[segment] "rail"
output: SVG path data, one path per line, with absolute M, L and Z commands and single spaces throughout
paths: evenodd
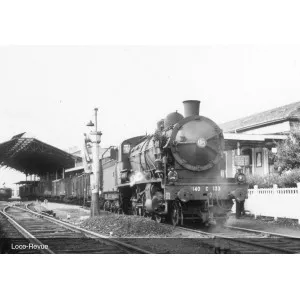
M 29 232 L 12 218 L 6 211 L 10 206 L 6 206 L 3 210 L 2 212 L 0 209 L 0 213 L 5 216 L 10 223 L 17 229 L 24 238 L 37 245 L 43 246 L 44 244 Z M 44 249 L 42 247 L 40 251 L 43 253 L 54 254 L 50 249 Z
M 232 233 L 232 235 L 228 235 L 228 233 L 211 233 L 183 226 L 179 226 L 182 230 L 189 231 L 196 233 L 202 236 L 211 237 L 207 240 L 209 245 L 209 239 L 214 238 L 214 247 L 218 249 L 224 240 L 226 245 L 222 247 L 234 252 L 236 251 L 239 253 L 261 253 L 256 251 L 262 251 L 262 253 L 278 253 L 295 254 L 300 253 L 300 238 L 298 237 L 292 236 L 273 233 L 256 230 L 248 230 L 244 228 L 235 227 L 229 226 L 223 226 L 226 228 L 237 231 L 243 231 L 258 235 L 253 237 L 246 236 L 242 236 Z M 270 236 L 281 238 L 281 240 L 276 241 L 274 238 L 271 243 L 270 240 Z M 240 251 L 241 245 L 246 245 L 245 249 Z M 287 242 L 281 243 L 283 238 Z
M 98 233 L 84 229 L 79 227 L 60 220 L 58 220 L 52 217 L 47 216 L 44 214 L 42 214 L 35 212 L 27 207 L 31 204 L 27 204 L 25 205 L 26 209 L 25 209 L 18 207 L 20 209 L 26 211 L 28 211 L 33 214 L 39 217 L 44 218 L 55 223 L 70 229 L 73 230 L 81 232 L 93 237 L 101 238 L 102 239 L 106 239 L 115 244 L 117 244 L 128 249 L 130 249 L 140 253 L 147 254 L 151 254 L 153 253 L 148 251 L 132 245 L 131 244 L 127 244 L 123 242 L 115 240 L 115 239 L 108 236 L 102 235 Z

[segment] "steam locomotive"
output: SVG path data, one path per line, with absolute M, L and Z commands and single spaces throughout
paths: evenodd
M 153 135 L 133 137 L 122 142 L 117 152 L 118 157 L 101 163 L 102 179 L 100 188 L 102 192 L 101 196 L 104 200 L 104 209 L 152 217 L 158 222 L 169 219 L 173 225 L 183 224 L 184 220 L 199 220 L 207 225 L 215 224 L 217 220 L 225 218 L 231 210 L 235 199 L 237 207 L 237 214 L 240 215 L 240 209 L 247 196 L 247 187 L 245 175 L 241 173 L 235 178 L 225 178 L 224 139 L 222 131 L 217 124 L 210 119 L 199 114 L 200 101 L 194 100 L 183 101 L 184 107 L 184 116 L 177 112 L 170 113 L 162 120 L 157 123 L 157 129 Z

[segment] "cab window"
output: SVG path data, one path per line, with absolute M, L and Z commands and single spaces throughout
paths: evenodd
M 131 149 L 130 144 L 124 144 L 123 147 L 123 152 L 124 154 L 128 154 L 130 151 L 130 147 Z

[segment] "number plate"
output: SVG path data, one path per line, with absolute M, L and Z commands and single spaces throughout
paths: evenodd
M 204 187 L 203 185 L 202 189 L 200 186 L 192 186 L 192 191 L 196 192 L 200 192 L 203 188 L 203 192 L 204 191 L 206 192 L 210 190 L 215 191 L 220 191 L 221 189 L 221 187 L 219 186 L 206 186 Z
M 220 191 L 221 189 L 221 187 L 219 186 L 214 186 L 212 187 L 213 191 Z

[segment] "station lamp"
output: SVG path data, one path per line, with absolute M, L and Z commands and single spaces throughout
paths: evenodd
M 88 122 L 86 126 L 91 127 L 95 126 L 94 125 L 94 124 L 90 119 L 89 124 Z

